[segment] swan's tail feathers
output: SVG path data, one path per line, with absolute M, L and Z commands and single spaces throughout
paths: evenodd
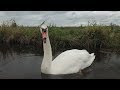
M 92 56 L 94 56 L 94 53 L 89 54 Z
M 93 59 L 94 61 L 95 57 L 94 53 L 92 53 L 90 54 L 91 58 L 92 59 Z
M 90 66 L 93 62 L 95 58 L 95 57 L 94 53 L 89 54 L 90 56 L 89 57 L 89 61 L 88 59 L 86 63 L 85 61 L 85 66 L 82 67 L 82 69 L 83 69 Z
M 93 61 L 94 61 L 95 57 L 94 53 L 91 53 L 90 56 L 91 56 L 90 59 L 91 65 Z
M 87 63 L 89 67 L 93 62 L 95 58 L 95 57 L 94 53 L 91 53 L 90 56 L 90 58 L 88 62 Z

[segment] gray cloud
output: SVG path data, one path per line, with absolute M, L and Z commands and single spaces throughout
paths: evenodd
M 89 20 L 90 21 L 96 20 L 98 23 L 105 24 L 110 24 L 111 22 L 117 24 L 119 24 L 120 22 L 120 11 L 0 11 L 0 22 L 14 18 L 19 25 L 40 25 L 41 22 L 45 20 L 47 20 L 47 23 L 51 23 L 51 24 L 53 23 L 57 25 L 58 26 L 71 26 L 83 24 L 87 24 Z

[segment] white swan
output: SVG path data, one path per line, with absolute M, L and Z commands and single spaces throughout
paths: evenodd
M 94 53 L 90 54 L 85 50 L 78 50 L 76 49 L 68 50 L 62 53 L 52 61 L 52 52 L 50 43 L 48 33 L 48 27 L 44 24 L 40 26 L 40 30 L 42 34 L 43 43 L 44 55 L 43 60 L 41 66 L 41 72 L 45 74 L 69 74 L 76 73 L 87 67 L 89 67 L 92 63 L 94 61 L 95 57 Z

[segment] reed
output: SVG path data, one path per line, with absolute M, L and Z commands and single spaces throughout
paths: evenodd
M 107 26 L 99 25 L 90 26 L 88 25 L 89 26 L 71 27 L 54 27 L 56 26 L 49 27 L 49 34 L 53 51 L 65 49 L 70 49 L 74 48 L 81 49 L 94 50 L 99 49 L 97 50 L 104 49 L 108 49 L 120 51 L 120 26 L 115 25 L 111 25 Z M 8 26 L 4 25 L 0 27 L 0 44 L 13 44 L 25 46 L 23 45 L 29 45 L 37 47 L 42 48 L 42 44 L 41 35 L 39 29 L 39 27 L 19 26 L 18 25 L 10 26 Z

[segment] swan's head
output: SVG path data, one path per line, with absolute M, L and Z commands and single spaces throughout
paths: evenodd
M 48 35 L 47 32 L 48 34 L 48 29 L 47 25 L 41 25 L 40 27 L 40 31 L 42 35 L 43 42 L 46 43 L 47 35 Z

